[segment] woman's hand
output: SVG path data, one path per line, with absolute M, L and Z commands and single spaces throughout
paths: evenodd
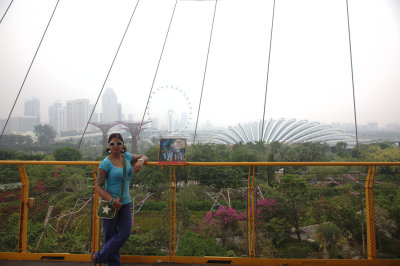
M 134 161 L 133 159 L 131 163 L 134 168 L 133 170 L 135 174 L 142 170 L 144 164 L 148 161 L 148 157 L 145 155 L 134 155 Z
M 144 163 L 143 159 L 139 159 L 136 163 L 134 167 L 134 173 L 137 173 L 142 170 Z
M 118 210 L 122 207 L 122 203 L 121 203 L 119 198 L 115 198 L 114 202 L 112 206 L 114 209 Z

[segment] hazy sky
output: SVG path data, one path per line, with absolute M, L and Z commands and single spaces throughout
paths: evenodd
M 276 0 L 266 111 L 266 118 L 293 118 L 324 122 L 354 122 L 353 100 L 346 7 L 346 0 Z M 137 2 L 130 0 L 61 0 L 18 100 L 13 116 L 22 115 L 25 100 L 36 96 L 41 102 L 42 121 L 48 121 L 48 105 L 58 100 L 89 99 L 93 105 L 99 94 L 131 14 Z M 215 125 L 232 125 L 260 120 L 263 114 L 273 0 L 220 0 L 217 5 L 215 21 L 199 119 L 201 125 L 208 120 Z M 375 120 L 381 126 L 390 123 L 400 123 L 400 0 L 349 0 L 349 5 L 357 115 L 359 125 Z M 180 0 L 178 4 L 155 83 L 150 109 L 151 116 L 161 116 L 172 108 L 177 113 L 192 109 L 192 121 L 196 120 L 203 80 L 209 38 L 215 1 L 200 1 Z M 105 87 L 113 87 L 125 114 L 133 114 L 135 121 L 142 118 L 173 9 L 176 0 L 141 0 Z M 14 0 L 0 27 L 0 118 L 7 118 L 57 0 Z M 0 18 L 4 13 L 11 0 L 0 0 Z M 101 101 L 96 109 L 101 113 Z

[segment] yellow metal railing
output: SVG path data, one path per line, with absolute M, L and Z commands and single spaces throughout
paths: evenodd
M 373 189 L 376 167 L 381 166 L 400 166 L 400 162 L 187 162 L 185 167 L 197 166 L 206 167 L 224 166 L 249 167 L 248 180 L 247 208 L 250 210 L 247 215 L 249 258 L 199 257 L 184 257 L 176 256 L 176 185 L 175 166 L 169 166 L 169 202 L 170 206 L 169 243 L 169 256 L 136 256 L 126 255 L 122 256 L 122 262 L 139 262 L 144 263 L 165 262 L 206 264 L 207 263 L 224 263 L 239 265 L 276 265 L 280 264 L 289 265 L 300 265 L 304 263 L 314 264 L 339 265 L 347 264 L 358 265 L 399 265 L 400 260 L 388 260 L 376 259 L 375 226 Z M 255 238 L 256 234 L 255 225 L 255 190 L 254 183 L 256 166 L 368 166 L 368 173 L 365 184 L 367 232 L 367 260 L 359 260 L 305 259 L 267 259 L 255 258 Z M 25 165 L 70 165 L 91 166 L 95 183 L 99 162 L 89 161 L 0 161 L 0 164 L 17 165 L 21 182 L 21 191 L 19 224 L 18 247 L 17 252 L 0 252 L 0 260 L 47 260 L 45 259 L 68 261 L 90 261 L 89 254 L 49 253 L 29 253 L 27 247 L 28 208 L 33 205 L 33 199 L 29 197 L 29 181 Z M 95 214 L 92 223 L 93 231 L 91 241 L 92 252 L 99 250 L 99 236 L 100 224 L 99 219 Z M 93 203 L 93 213 L 97 212 L 98 195 L 94 192 Z M 157 162 L 148 162 L 146 166 L 158 166 Z

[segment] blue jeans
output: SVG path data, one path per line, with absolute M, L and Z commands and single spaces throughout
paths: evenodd
M 114 219 L 103 219 L 104 243 L 102 250 L 96 253 L 96 259 L 103 263 L 107 263 L 111 266 L 117 266 L 121 265 L 120 258 L 120 249 L 129 237 L 131 232 L 132 222 L 131 203 L 123 205 L 119 211 Z

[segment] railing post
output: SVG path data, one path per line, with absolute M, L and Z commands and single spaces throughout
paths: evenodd
M 20 175 L 21 183 L 21 187 L 20 210 L 19 225 L 18 248 L 18 252 L 23 253 L 27 252 L 27 235 L 28 213 L 28 207 L 29 187 L 29 183 L 27 175 L 26 170 L 23 164 L 18 164 L 18 170 Z
M 92 212 L 93 214 L 92 219 L 92 226 L 93 230 L 92 239 L 92 252 L 98 251 L 99 249 L 99 242 L 100 238 L 99 234 L 100 230 L 100 220 L 98 216 L 97 215 L 97 211 L 99 199 L 98 197 L 99 197 L 94 188 L 93 191 L 93 205 L 92 203 L 93 208 Z M 94 187 L 97 179 L 97 167 L 94 165 L 92 165 L 92 170 L 94 182 Z
M 367 250 L 368 260 L 372 260 L 376 259 L 376 240 L 375 229 L 374 208 L 373 187 L 374 179 L 376 168 L 376 166 L 370 166 L 369 168 L 367 177 L 365 185 L 366 201 L 366 212 L 367 234 Z
M 254 195 L 255 197 L 254 190 L 254 189 L 255 166 L 249 166 L 248 183 L 248 202 L 247 200 L 248 207 L 247 205 L 248 213 L 248 242 L 249 254 L 249 258 L 254 258 L 255 256 L 255 206 L 254 202 L 255 200 Z M 251 175 L 251 173 L 252 168 L 253 169 L 253 173 Z
M 176 256 L 176 183 L 175 166 L 170 166 L 169 169 L 170 187 L 169 191 L 170 197 L 170 224 L 169 231 L 170 235 L 169 246 L 170 260 L 172 260 L 172 256 Z M 172 171 L 173 168 L 173 173 Z

